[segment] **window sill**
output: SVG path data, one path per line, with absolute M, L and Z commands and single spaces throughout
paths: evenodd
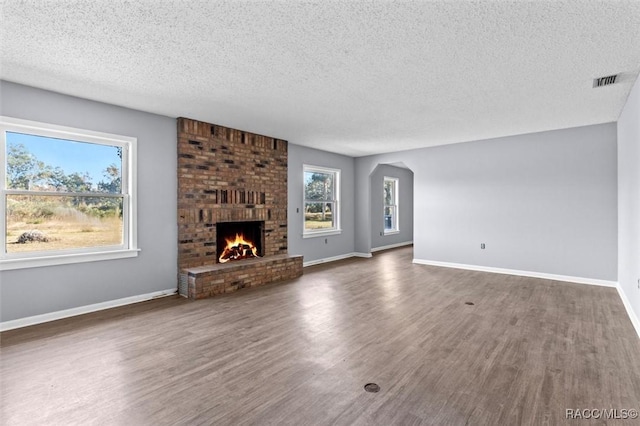
M 304 239 L 308 238 L 321 237 L 333 235 L 337 235 L 341 234 L 342 231 L 339 229 L 331 229 L 333 230 L 321 231 L 315 231 L 307 232 L 303 233 L 303 237 Z
M 389 231 L 384 231 L 384 235 L 386 236 L 387 235 L 392 235 L 399 234 L 400 231 L 398 230 L 391 230 Z
M 80 263 L 98 261 L 119 259 L 137 257 L 140 249 L 127 249 L 123 250 L 116 250 L 100 252 L 76 253 L 71 254 L 55 255 L 36 257 L 8 259 L 0 260 L 0 271 L 40 267 Z

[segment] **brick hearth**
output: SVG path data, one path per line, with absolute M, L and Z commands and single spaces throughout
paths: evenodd
M 287 256 L 287 145 L 285 141 L 184 118 L 178 118 L 178 265 L 182 282 L 188 281 L 188 297 L 196 299 L 234 291 L 244 287 L 251 287 L 302 275 L 302 256 Z M 233 261 L 227 264 L 218 264 L 217 258 L 216 223 L 221 222 L 238 222 L 242 221 L 264 221 L 264 258 Z

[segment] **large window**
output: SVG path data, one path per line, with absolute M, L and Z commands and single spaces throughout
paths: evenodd
M 339 184 L 340 170 L 304 165 L 304 236 L 310 236 L 323 235 L 340 232 L 339 225 Z
M 1 237 L 0 269 L 9 269 L 134 256 L 136 252 L 134 178 L 135 138 L 100 133 L 4 117 L 0 117 L 1 143 L 1 163 L 0 167 L 2 228 Z
M 398 213 L 398 184 L 399 180 L 396 178 L 388 177 L 384 177 L 384 233 L 387 234 L 395 233 L 399 232 Z

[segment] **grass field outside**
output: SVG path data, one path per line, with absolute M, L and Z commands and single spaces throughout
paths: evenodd
M 331 213 L 325 213 L 325 217 L 323 221 L 322 217 L 322 213 L 305 213 L 305 229 L 310 230 L 333 228 L 333 221 Z
M 31 221 L 12 221 L 10 217 L 7 224 L 6 253 L 20 253 L 41 251 L 62 250 L 80 248 L 118 245 L 122 243 L 122 219 L 117 217 L 97 218 L 84 215 L 78 215 L 74 217 L 54 217 Z M 47 242 L 33 241 L 35 242 L 18 243 L 19 236 L 26 232 L 35 230 L 40 231 L 49 238 Z
M 66 196 L 11 195 L 7 196 L 6 253 L 23 253 L 121 245 L 123 240 L 123 222 L 121 212 L 121 200 L 103 197 L 90 197 L 78 198 Z M 25 235 L 29 235 L 37 237 L 25 238 Z

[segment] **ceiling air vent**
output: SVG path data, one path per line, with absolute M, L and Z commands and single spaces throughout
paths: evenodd
M 599 87 L 601 87 L 614 84 L 615 83 L 618 76 L 618 74 L 607 76 L 593 79 L 593 86 L 594 88 Z

